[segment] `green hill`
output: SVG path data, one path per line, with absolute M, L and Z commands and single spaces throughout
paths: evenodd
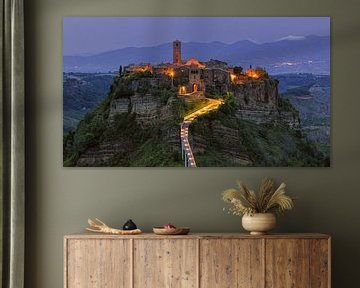
M 245 120 L 240 120 L 235 117 L 235 108 L 232 99 L 227 99 L 226 103 L 219 110 L 203 116 L 194 121 L 190 127 L 193 140 L 194 154 L 198 166 L 251 166 L 266 167 L 311 166 L 315 167 L 324 166 L 329 166 L 329 159 L 317 150 L 316 146 L 304 137 L 301 131 L 292 129 L 285 123 L 280 122 L 257 124 L 253 122 Z
M 151 87 L 132 89 L 134 82 L 146 84 L 146 78 L 150 81 L 149 75 L 138 74 L 130 77 L 116 77 L 111 85 L 109 93 L 95 109 L 87 113 L 74 130 L 64 135 L 64 166 L 109 166 L 126 167 L 131 166 L 154 167 L 166 167 L 183 166 L 180 149 L 180 124 L 185 114 L 197 107 L 202 107 L 203 103 L 186 102 L 183 97 L 178 97 L 176 90 L 166 86 L 160 87 Z M 329 158 L 324 156 L 302 133 L 300 129 L 289 128 L 288 122 L 276 121 L 268 123 L 259 123 L 238 118 L 238 107 L 231 92 L 219 110 L 200 117 L 190 124 L 190 141 L 198 167 L 215 166 L 221 167 L 230 166 L 267 166 L 271 167 L 288 166 L 329 166 Z M 297 118 L 298 113 L 290 102 L 279 99 L 278 107 L 280 116 L 285 115 Z

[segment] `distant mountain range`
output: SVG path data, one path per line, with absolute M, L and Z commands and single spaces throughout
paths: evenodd
M 215 59 L 225 61 L 232 65 L 239 65 L 246 68 L 251 65 L 254 67 L 258 66 L 265 67 L 270 74 L 291 73 L 299 73 L 330 74 L 330 36 L 314 36 L 312 35 L 304 37 L 286 37 L 278 41 L 260 44 L 245 40 L 239 41 L 232 44 L 228 44 L 220 42 L 202 43 L 194 42 L 182 43 L 182 59 L 196 58 L 202 61 L 207 61 L 211 59 Z M 156 46 L 150 47 L 129 47 L 93 55 L 85 56 L 63 56 L 64 72 L 105 72 L 118 70 L 119 65 L 127 65 L 133 63 L 149 63 L 154 64 L 172 61 L 172 43 L 167 43 Z

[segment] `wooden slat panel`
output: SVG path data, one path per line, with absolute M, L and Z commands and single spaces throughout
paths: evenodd
M 223 234 L 219 235 L 197 234 L 180 237 L 176 236 L 161 236 L 149 235 L 121 237 L 102 235 L 74 237 L 65 236 L 64 262 L 64 288 L 71 288 L 124 288 L 163 288 L 174 287 L 199 288 L 235 287 L 252 288 L 286 288 L 291 287 L 331 288 L 330 239 L 327 235 L 311 234 L 290 235 L 267 235 L 260 237 L 254 237 Z
M 130 240 L 75 240 L 67 239 L 67 254 L 68 262 L 66 283 L 68 288 L 127 288 L 131 287 L 131 257 Z
M 200 242 L 200 287 L 205 288 L 234 288 L 238 287 L 251 288 L 260 288 L 264 287 L 263 267 L 264 263 L 263 258 L 263 249 L 262 240 L 256 239 L 202 239 Z
M 290 239 L 266 239 L 266 261 L 265 265 L 266 269 L 266 288 L 300 288 L 309 287 L 310 280 L 309 276 L 310 264 L 310 254 L 309 248 L 310 244 L 310 240 L 302 239 L 298 240 Z
M 134 288 L 158 288 L 162 287 L 171 288 L 182 287 L 191 288 L 196 288 L 197 286 L 197 240 L 187 239 L 169 239 L 134 240 Z
M 329 288 L 328 278 L 329 280 L 329 264 L 330 266 L 329 259 L 329 241 L 322 239 L 310 240 L 310 286 L 312 288 Z

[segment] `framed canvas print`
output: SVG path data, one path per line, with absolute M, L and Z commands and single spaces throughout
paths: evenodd
M 63 25 L 63 166 L 76 167 L 92 166 L 139 167 L 233 167 L 240 166 L 275 167 L 325 167 L 330 165 L 330 17 L 64 17 Z

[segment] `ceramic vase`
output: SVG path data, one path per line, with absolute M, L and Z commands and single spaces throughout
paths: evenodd
M 274 214 L 270 213 L 254 213 L 256 214 L 248 215 L 243 215 L 242 220 L 242 225 L 245 230 L 249 231 L 251 235 L 262 235 L 275 228 L 276 224 L 276 218 Z

